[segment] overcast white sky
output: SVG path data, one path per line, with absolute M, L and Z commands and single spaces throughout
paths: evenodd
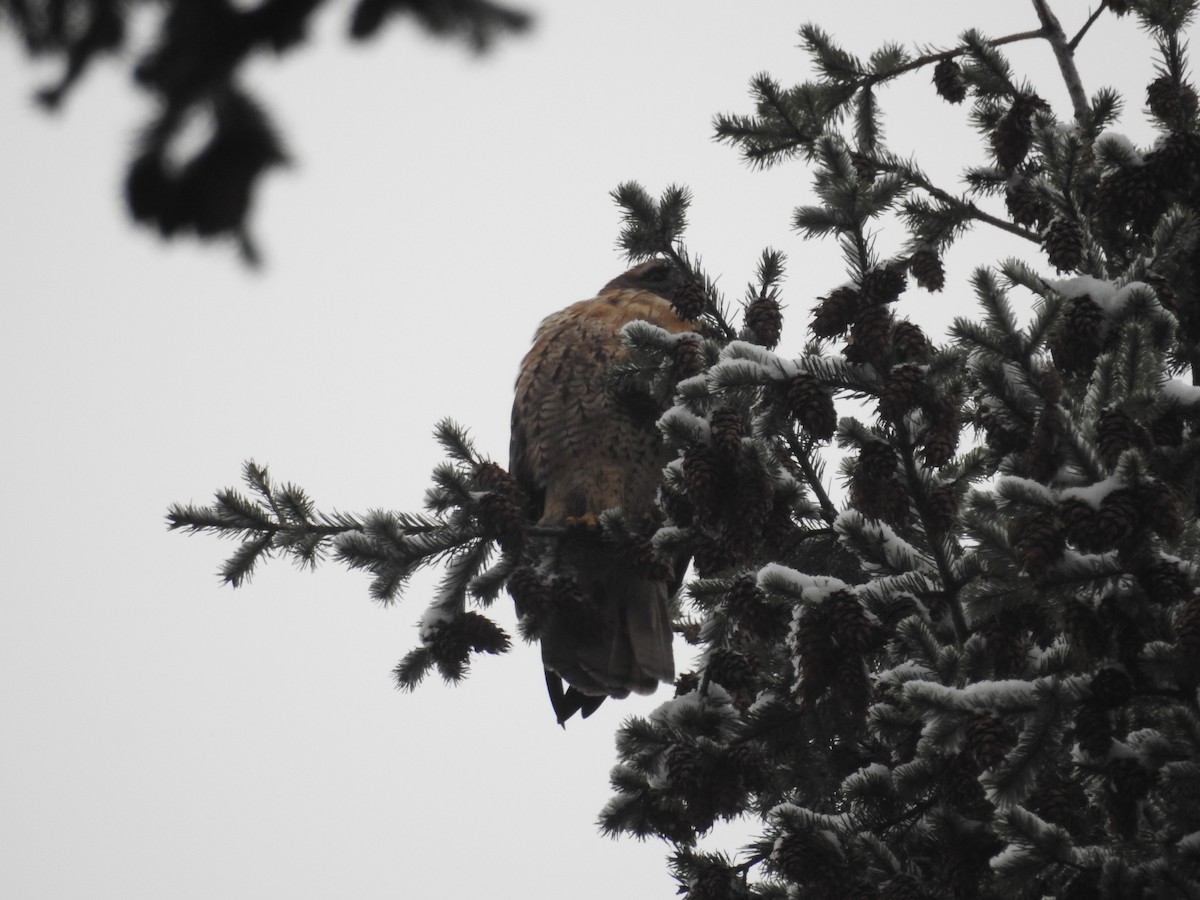
M 391 610 L 370 603 L 366 577 L 326 567 L 311 575 L 278 562 L 240 592 L 220 587 L 213 573 L 231 546 L 165 532 L 163 514 L 170 501 L 206 501 L 214 489 L 235 483 L 248 456 L 308 488 L 322 509 L 419 508 L 429 470 L 440 458 L 429 432 L 444 414 L 470 426 L 482 450 L 505 461 L 512 378 L 539 319 L 592 292 L 625 267 L 614 247 L 619 220 L 607 191 L 632 178 L 656 193 L 673 180 L 694 188 L 691 245 L 736 298 L 766 244 L 791 255 L 783 352 L 799 350 L 811 301 L 844 278 L 834 245 L 803 244 L 788 229 L 791 209 L 810 195 L 802 166 L 755 174 L 710 139 L 713 113 L 750 110 L 746 82 L 764 68 L 786 84 L 807 76 L 795 29 L 816 20 L 864 56 L 886 39 L 947 45 L 968 25 L 996 35 L 1037 27 L 1030 3 L 852 0 L 843 3 L 542 0 L 536 32 L 481 60 L 399 26 L 364 50 L 343 40 L 347 3 L 325 11 L 315 48 L 254 65 L 249 82 L 276 114 L 297 164 L 267 182 L 254 219 L 267 269 L 249 274 L 227 246 L 166 245 L 128 225 L 119 196 L 122 163 L 148 102 L 130 88 L 125 70 L 103 65 L 87 78 L 57 118 L 35 111 L 28 97 L 53 71 L 27 65 L 8 36 L 0 37 L 0 472 L 0 896 L 19 898 L 450 898 L 479 895 L 594 898 L 674 896 L 661 845 L 601 839 L 593 823 L 607 796 L 613 732 L 625 715 L 647 712 L 668 695 L 606 703 L 593 718 L 560 731 L 546 702 L 536 648 L 484 660 L 458 690 L 432 680 L 410 696 L 394 690 L 389 670 L 413 646 L 428 582 Z M 942 183 L 954 185 L 954 156 L 983 157 L 959 110 L 939 102 L 924 71 L 885 95 L 894 150 L 918 153 Z M 1143 144 L 1151 134 L 1139 110 L 1153 67 L 1141 33 L 1106 17 L 1083 46 L 1081 63 L 1088 92 L 1108 83 L 1132 91 L 1122 129 Z M 985 233 L 952 259 L 947 292 L 932 298 L 913 289 L 903 311 L 940 335 L 950 317 L 974 306 L 963 284 L 971 266 L 1023 248 Z M 1068 107 L 1046 46 L 1015 49 L 1013 55 L 1062 114 Z M 1058 0 L 1069 32 L 1085 19 L 1088 4 Z

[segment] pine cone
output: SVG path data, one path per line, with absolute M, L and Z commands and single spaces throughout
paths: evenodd
M 1101 330 L 1105 315 L 1100 307 L 1087 296 L 1071 299 L 1058 331 L 1050 343 L 1051 354 L 1055 364 L 1062 371 L 1069 374 L 1082 374 L 1090 371 L 1093 363 L 1101 348 Z
M 670 299 L 673 309 L 680 318 L 686 320 L 695 320 L 703 313 L 706 301 L 706 296 L 703 288 L 698 282 L 689 279 L 676 287 L 672 292 Z
M 1164 74 L 1151 83 L 1147 89 L 1147 104 L 1152 114 L 1161 121 L 1170 126 L 1178 126 L 1189 120 L 1197 111 L 1197 93 L 1191 85 L 1184 83 L 1177 85 L 1169 74 Z
M 625 547 L 626 556 L 631 560 L 638 572 L 650 579 L 665 581 L 670 581 L 674 573 L 673 567 L 665 560 L 661 558 L 656 554 L 652 540 L 644 535 L 635 535 L 628 542 Z
M 926 900 L 927 895 L 922 888 L 920 880 L 910 874 L 901 872 L 895 875 L 889 880 L 883 891 L 883 900 Z
M 799 660 L 799 682 L 797 686 L 797 698 L 802 708 L 811 708 L 830 687 L 831 676 L 837 663 L 838 655 L 829 635 L 829 624 L 821 613 L 808 607 L 796 624 L 794 635 L 795 653 Z
M 906 290 L 907 282 L 903 267 L 890 265 L 875 268 L 866 273 L 862 278 L 861 289 L 862 298 L 869 304 L 883 304 L 893 302 Z
M 1102 547 L 1102 535 L 1098 525 L 1097 510 L 1089 504 L 1081 500 L 1069 498 L 1058 503 L 1057 511 L 1060 519 L 1063 523 L 1065 536 L 1069 542 L 1085 552 L 1096 552 Z
M 876 642 L 876 630 L 867 617 L 860 600 L 853 592 L 846 590 L 838 590 L 829 595 L 826 601 L 834 638 L 840 647 L 858 653 L 867 652 Z
M 1050 225 L 1043 238 L 1043 246 L 1047 253 L 1050 263 L 1060 272 L 1073 272 L 1079 267 L 1083 259 L 1083 239 L 1078 225 L 1072 220 L 1058 216 Z
M 895 358 L 899 362 L 926 362 L 932 352 L 932 345 L 919 326 L 905 319 L 894 322 L 892 333 L 892 347 Z
M 1058 896 L 1059 900 L 1099 900 L 1103 896 L 1100 889 L 1100 872 L 1098 868 L 1086 870 L 1074 877 Z M 1123 0 L 1116 2 L 1109 0 L 1109 7 L 1119 16 L 1128 11 L 1128 4 Z
M 932 400 L 926 399 L 923 406 L 928 424 L 920 439 L 924 444 L 923 461 L 927 467 L 937 467 L 945 464 L 951 460 L 957 448 L 961 429 L 960 413 L 961 399 L 957 392 L 952 393 L 948 392 Z
M 1034 515 L 1020 529 L 1015 549 L 1025 571 L 1035 577 L 1042 575 L 1056 562 L 1062 557 L 1065 546 L 1065 537 L 1053 512 L 1044 511 Z
M 1194 663 L 1200 656 L 1200 593 L 1195 593 L 1179 608 L 1176 614 L 1174 623 L 1176 644 L 1182 658 Z
M 1162 139 L 1155 148 L 1145 154 L 1144 163 L 1152 174 L 1154 183 L 1166 190 L 1184 190 L 1197 176 L 1197 161 L 1200 156 L 1200 134 L 1175 132 Z
M 1142 522 L 1141 512 L 1134 494 L 1130 489 L 1120 489 L 1110 492 L 1104 499 L 1100 508 L 1097 524 L 1101 538 L 1101 546 L 1109 548 L 1114 548 L 1131 538 Z
M 1154 445 L 1162 447 L 1177 447 L 1183 443 L 1184 435 L 1184 420 L 1177 412 L 1168 412 L 1153 421 L 1150 425 L 1151 438 Z
M 688 448 L 683 455 L 682 470 L 684 488 L 698 516 L 703 519 L 711 511 L 713 496 L 718 476 L 717 460 L 711 447 L 699 444 Z
M 1071 830 L 1077 826 L 1087 805 L 1087 797 L 1080 783 L 1068 777 L 1058 776 L 1035 796 L 1035 811 L 1045 820 Z
M 839 654 L 836 664 L 835 694 L 841 708 L 856 718 L 860 719 L 865 716 L 870 704 L 871 682 L 869 673 L 861 655 L 844 651 Z
M 745 655 L 732 650 L 716 650 L 709 659 L 707 669 L 709 677 L 732 693 L 752 690 L 757 684 L 757 675 L 754 665 Z
M 1144 428 L 1126 413 L 1118 409 L 1108 408 L 1103 411 L 1098 418 L 1097 427 L 1097 442 L 1101 457 L 1108 466 L 1114 466 L 1123 451 L 1136 447 L 1148 452 L 1151 445 L 1151 438 Z
M 1158 781 L 1157 773 L 1142 766 L 1136 758 L 1122 757 L 1111 760 L 1108 764 L 1107 774 L 1116 794 L 1132 799 L 1141 799 Z
M 1152 562 L 1139 569 L 1137 573 L 1137 579 L 1150 601 L 1166 607 L 1182 600 L 1190 595 L 1192 587 L 1187 575 L 1181 566 L 1169 559 L 1159 557 Z
M 907 412 L 920 405 L 930 391 L 924 381 L 924 369 L 917 364 L 907 363 L 892 368 L 882 391 L 878 407 L 880 416 L 887 421 L 893 423 L 900 423 Z
M 666 755 L 666 771 L 668 783 L 689 793 L 701 787 L 705 779 L 706 760 L 703 753 L 693 745 L 685 744 L 675 744 Z
M 947 58 L 940 61 L 935 67 L 933 75 L 933 80 L 937 93 L 944 99 L 953 104 L 961 103 L 965 99 L 966 93 L 966 87 L 961 67 L 953 58 Z
M 1032 229 L 1040 232 L 1052 215 L 1052 210 L 1028 180 L 1022 179 L 1017 183 L 1006 188 L 1005 201 L 1007 210 L 1014 223 L 1019 226 Z
M 863 477 L 876 482 L 888 482 L 897 470 L 898 460 L 892 447 L 883 441 L 874 440 L 866 442 L 862 445 L 855 469 L 855 477 Z
M 945 273 L 942 261 L 938 254 L 933 250 L 928 248 L 922 248 L 914 253 L 909 261 L 910 270 L 915 278 L 919 286 L 931 292 L 937 292 L 943 289 L 945 282 Z
M 999 679 L 1018 674 L 1024 669 L 1027 659 L 1024 630 L 1011 621 L 994 618 L 983 624 L 981 632 L 992 660 L 995 674 Z
M 1063 616 L 1064 626 L 1074 648 L 1083 658 L 1081 664 L 1104 655 L 1108 644 L 1108 633 L 1105 623 L 1090 604 L 1079 600 L 1067 600 L 1063 608 Z
M 1008 112 L 1001 118 L 992 135 L 992 145 L 1000 168 L 1010 171 L 1014 170 L 1025 158 L 1032 146 L 1033 140 L 1032 117 L 1036 110 L 1047 108 L 1045 102 L 1035 95 L 1023 94 L 1017 96 Z
M 853 363 L 868 363 L 881 367 L 891 348 L 891 336 L 893 317 L 889 308 L 885 305 L 871 305 L 859 312 L 854 321 L 844 353 L 847 360 Z
M 675 690 L 674 696 L 678 698 L 698 690 L 700 685 L 700 680 L 698 674 L 693 671 L 689 671 L 678 676 L 674 684 Z
M 837 425 L 837 415 L 831 393 L 821 386 L 814 376 L 806 372 L 800 372 L 793 376 L 788 384 L 787 391 L 788 408 L 810 435 L 817 440 L 831 440 Z
M 1003 760 L 1009 749 L 1015 742 L 1012 732 L 1004 723 L 994 717 L 985 715 L 977 717 L 967 726 L 963 754 L 981 771 L 991 768 Z
M 980 809 L 987 802 L 985 792 L 978 779 L 978 772 L 973 761 L 960 754 L 954 758 L 946 773 L 942 782 L 947 800 L 959 811 L 969 816 Z
M 514 570 L 508 579 L 506 586 L 508 592 L 514 599 L 518 616 L 523 619 L 527 618 L 534 623 L 541 622 L 553 607 L 553 596 L 549 585 L 544 582 L 532 567 L 523 566 Z
M 957 518 L 959 509 L 959 495 L 956 485 L 951 482 L 937 484 L 929 494 L 925 510 L 925 521 L 931 537 L 937 538 L 950 533 Z
M 857 290 L 847 287 L 839 287 L 825 297 L 819 298 L 819 304 L 814 310 L 810 330 L 816 338 L 830 338 L 842 335 L 853 321 L 862 305 L 861 297 Z
M 1141 493 L 1144 503 L 1144 511 L 1147 523 L 1151 529 L 1166 541 L 1173 542 L 1182 535 L 1184 525 L 1181 506 L 1178 496 L 1172 486 L 1165 482 L 1156 481 Z
M 699 541 L 694 551 L 693 561 L 698 574 L 704 578 L 712 577 L 736 564 L 738 560 L 730 556 L 728 544 L 722 540 L 723 535 L 716 537 L 705 535 Z
M 1113 740 L 1113 729 L 1110 714 L 1096 703 L 1084 703 L 1077 712 L 1074 725 L 1075 737 L 1082 751 L 1094 757 L 1103 757 L 1107 754 Z
M 744 323 L 752 335 L 754 342 L 770 349 L 777 345 L 781 335 L 782 315 L 779 304 L 773 296 L 757 298 L 747 306 L 744 315 Z
M 673 352 L 673 366 L 677 381 L 689 378 L 702 372 L 704 368 L 704 362 L 699 338 L 688 336 L 676 341 Z
M 863 182 L 869 184 L 874 182 L 878 171 L 875 162 L 867 155 L 857 152 L 850 153 L 852 164 L 855 170 L 857 177 Z
M 481 530 L 485 536 L 494 538 L 504 551 L 517 553 L 526 541 L 528 524 L 523 512 L 520 496 L 505 492 L 491 491 L 484 494 L 479 501 L 479 519 Z
M 724 406 L 713 413 L 711 420 L 711 430 L 714 448 L 718 456 L 727 460 L 735 458 L 738 454 L 741 446 L 741 441 L 746 431 L 745 420 L 740 410 L 731 406 Z
M 1131 699 L 1133 688 L 1132 682 L 1126 673 L 1113 667 L 1105 667 L 1093 676 L 1090 686 L 1092 701 L 1102 709 L 1112 709 L 1123 705 Z

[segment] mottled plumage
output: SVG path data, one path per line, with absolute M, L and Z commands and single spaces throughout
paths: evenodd
M 532 501 L 534 518 L 541 526 L 559 526 L 619 506 L 632 522 L 652 512 L 661 470 L 668 460 L 655 421 L 659 412 L 644 398 L 616 397 L 607 387 L 607 368 L 626 354 L 619 332 L 626 323 L 641 319 L 673 332 L 691 331 L 665 298 L 677 282 L 676 270 L 665 260 L 656 260 L 638 266 L 607 284 L 595 298 L 578 302 L 544 319 L 520 368 L 512 416 L 510 470 Z M 587 716 L 606 698 L 653 692 L 659 682 L 674 679 L 669 608 L 670 584 L 644 576 L 614 546 L 577 528 L 556 541 L 549 555 L 553 571 L 574 578 L 584 597 L 600 612 L 598 630 L 584 634 L 565 623 L 552 621 L 540 640 L 551 698 L 560 723 L 579 709 Z M 571 685 L 564 691 L 560 679 Z

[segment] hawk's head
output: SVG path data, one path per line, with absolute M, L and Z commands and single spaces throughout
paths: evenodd
M 685 279 L 685 275 L 669 259 L 655 258 L 634 267 L 609 282 L 602 288 L 600 293 L 615 290 L 630 290 L 639 291 L 644 290 L 669 299 L 673 292 Z

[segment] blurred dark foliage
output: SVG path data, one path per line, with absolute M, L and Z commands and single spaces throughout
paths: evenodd
M 62 76 L 37 91 L 36 100 L 47 109 L 58 109 L 94 60 L 129 48 L 133 16 L 146 16 L 155 29 L 148 44 L 131 47 L 132 75 L 138 86 L 155 97 L 154 111 L 133 148 L 125 183 L 126 201 L 134 219 L 168 237 L 191 233 L 203 238 L 233 236 L 248 263 L 258 259 L 246 225 L 255 188 L 264 172 L 287 161 L 282 142 L 266 111 L 239 82 L 239 69 L 257 52 L 285 53 L 305 43 L 310 22 L 326 0 L 157 0 L 0 0 L 0 24 L 15 31 L 30 56 L 61 59 Z M 484 0 L 358 0 L 350 15 L 348 32 L 355 41 L 373 37 L 388 19 L 408 13 L 427 33 L 464 42 L 477 52 L 487 51 L 502 34 L 524 32 L 532 22 L 528 14 Z M 201 126 L 206 135 L 199 148 L 180 160 L 180 135 Z

